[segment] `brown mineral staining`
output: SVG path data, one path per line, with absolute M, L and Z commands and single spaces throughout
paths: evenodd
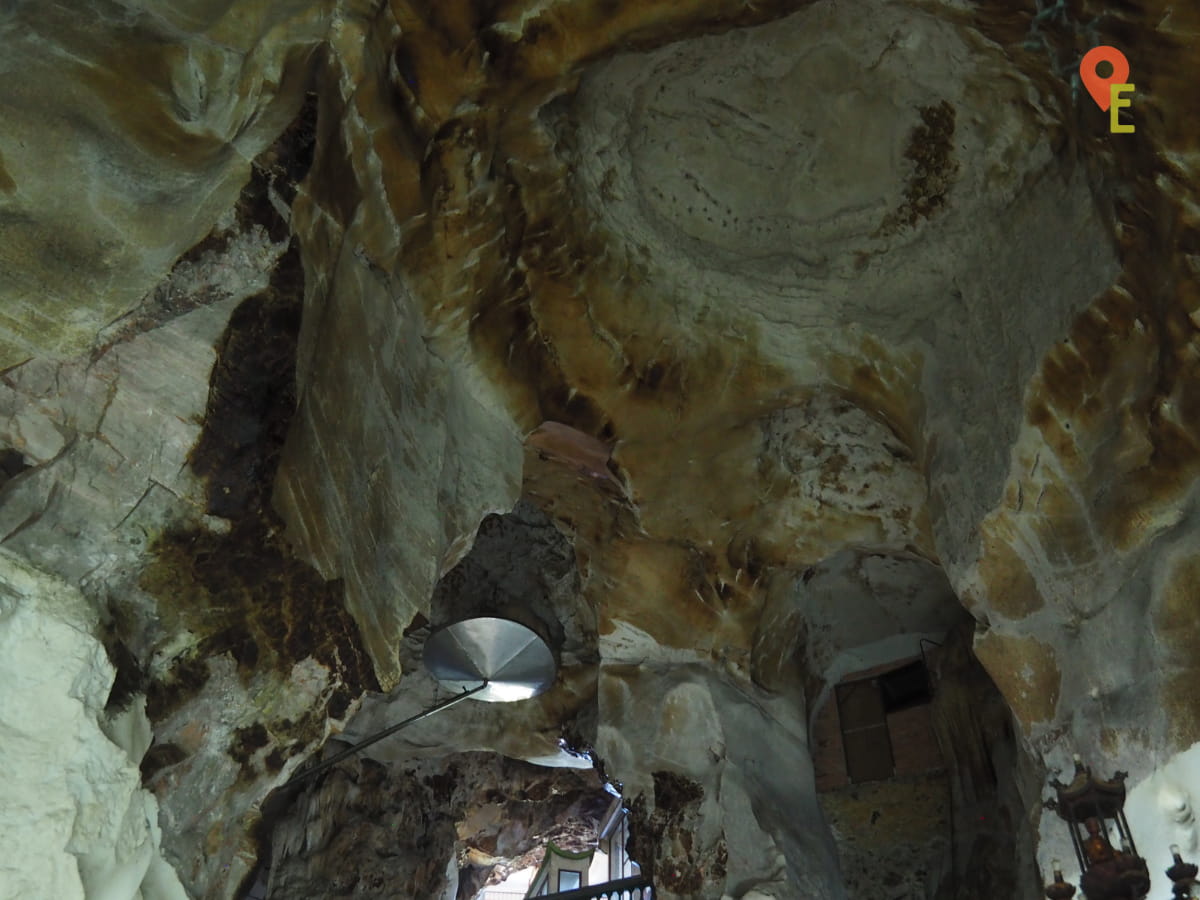
M 979 563 L 979 572 L 986 585 L 988 608 L 1008 619 L 1021 619 L 1043 608 L 1044 601 L 1029 567 L 1011 543 L 1018 539 L 1010 523 L 1008 514 L 1002 513 L 998 517 L 987 520 L 982 529 L 983 553 Z
M 278 747 L 269 752 L 264 759 L 264 765 L 266 770 L 271 773 L 276 773 L 281 771 L 287 760 L 288 756 Z
M 647 814 L 646 797 L 640 796 L 630 805 L 630 837 L 626 847 L 662 887 L 683 895 L 694 894 L 706 884 L 706 875 L 718 879 L 723 876 L 728 852 L 722 841 L 708 852 L 693 845 L 696 820 L 704 793 L 703 787 L 694 780 L 676 773 L 660 770 L 652 773 L 654 788 L 654 809 Z
M 160 598 L 164 618 L 173 619 L 200 638 L 193 663 L 181 659 L 165 685 L 151 685 L 151 696 L 157 716 L 163 714 L 201 687 L 208 674 L 201 675 L 201 659 L 227 652 L 234 657 L 244 675 L 263 667 L 275 668 L 285 678 L 294 664 L 311 655 L 357 691 L 375 689 L 374 675 L 362 651 L 358 628 L 344 608 L 340 582 L 326 583 L 312 568 L 294 558 L 282 540 L 248 524 L 223 535 L 199 530 L 167 533 L 154 545 L 155 559 L 142 576 L 142 588 Z
M 1162 705 L 1166 715 L 1167 730 L 1165 744 L 1169 752 L 1183 752 L 1200 740 L 1200 694 L 1195 687 L 1200 675 L 1200 665 L 1193 664 L 1181 669 L 1178 673 L 1164 678 L 1161 688 Z
M 162 681 L 150 684 L 148 704 L 152 720 L 158 720 L 201 689 L 208 676 L 203 659 L 229 652 L 244 676 L 268 666 L 287 679 L 294 664 L 311 655 L 356 694 L 378 687 L 357 626 L 344 607 L 341 583 L 326 583 L 312 567 L 297 559 L 280 534 L 282 527 L 271 507 L 270 497 L 281 449 L 295 405 L 294 368 L 304 280 L 294 248 L 281 259 L 268 290 L 243 302 L 233 314 L 218 348 L 201 437 L 191 455 L 192 468 L 207 481 L 208 513 L 232 521 L 227 534 L 192 528 L 175 529 L 160 536 L 151 548 L 155 558 L 141 576 L 141 587 L 159 599 L 162 618 L 196 635 L 198 643 Z
M 1048 446 L 1060 455 L 1062 467 L 1085 480 L 1085 494 L 1094 505 L 1099 532 L 1116 547 L 1127 551 L 1150 539 L 1172 505 L 1200 474 L 1198 331 L 1188 317 L 1200 299 L 1188 258 L 1200 244 L 1200 220 L 1179 198 L 1190 195 L 1194 179 L 1179 161 L 1194 157 L 1200 138 L 1195 118 L 1174 112 L 1191 92 L 1188 57 L 1196 15 L 1181 17 L 1163 0 L 1124 9 L 1106 22 L 1117 45 L 1138 48 L 1138 79 L 1154 89 L 1136 92 L 1134 109 L 1139 141 L 1113 141 L 1103 115 L 1084 97 L 1082 115 L 1069 108 L 1071 95 L 1059 84 L 1058 101 L 1064 107 L 1060 126 L 1071 138 L 1064 151 L 1090 170 L 1098 201 L 1114 219 L 1113 234 L 1124 269 L 1113 288 L 1101 296 L 1072 323 L 1068 340 L 1057 343 L 1047 354 L 1030 396 L 1029 423 L 1044 432 Z M 1003 44 L 1020 45 L 1029 26 L 1027 17 L 997 4 L 980 4 L 975 23 L 985 35 Z M 1079 16 L 1096 15 L 1086 4 Z M 1066 26 L 1047 23 L 1052 33 Z M 1170 20 L 1168 29 L 1155 25 Z
M 976 639 L 974 650 L 977 657 L 992 678 L 1027 736 L 1035 724 L 1050 722 L 1056 715 L 1062 679 L 1054 648 L 1032 637 L 1004 635 L 992 630 Z
M 252 725 L 237 729 L 234 733 L 229 749 L 229 755 L 244 766 L 256 751 L 266 746 L 270 741 L 270 736 L 265 726 L 261 723 L 255 723 Z
M 652 774 L 654 785 L 655 807 L 668 817 L 680 814 L 689 807 L 699 804 L 704 795 L 703 787 L 693 780 L 677 774 L 666 771 L 657 771 Z
M 1200 554 L 1193 553 L 1180 556 L 1169 562 L 1158 595 L 1157 610 L 1154 615 L 1156 629 L 1173 662 L 1184 663 L 1194 656 L 1194 649 L 1200 642 L 1200 620 L 1197 616 L 1197 591 L 1200 586 Z
M 900 352 L 870 336 L 864 336 L 857 355 L 834 354 L 826 362 L 832 381 L 840 387 L 846 399 L 886 425 L 906 448 L 912 459 L 921 463 L 928 455 L 922 432 L 923 399 L 919 390 L 922 366 L 920 356 Z
M 298 720 L 285 719 L 276 721 L 256 722 L 238 728 L 234 731 L 226 750 L 230 758 L 240 765 L 237 783 L 243 785 L 252 783 L 256 777 L 264 772 L 279 772 L 288 760 L 321 734 L 326 720 L 326 711 L 318 704 L 306 710 Z M 261 762 L 252 764 L 253 758 L 265 749 L 267 753 L 261 754 Z
M 959 164 L 953 154 L 956 112 L 953 106 L 944 100 L 937 104 L 919 108 L 922 124 L 915 127 L 911 133 L 904 155 L 915 167 L 905 191 L 905 203 L 897 210 L 886 217 L 879 230 L 878 235 L 894 234 L 903 227 L 913 227 L 922 219 L 930 219 L 946 205 L 948 193 L 959 168 Z
M 250 179 L 243 188 L 236 206 L 237 220 L 244 230 L 260 225 L 265 228 L 273 241 L 279 242 L 286 241 L 291 235 L 290 223 L 281 213 L 276 203 L 290 206 L 313 161 L 317 136 L 317 96 L 309 92 L 297 116 L 273 144 L 252 162 Z
M 188 754 L 184 749 L 173 743 L 157 743 L 151 746 L 143 758 L 140 767 L 143 783 L 149 784 L 160 771 L 183 761 L 188 758 Z
M 87 65 L 74 59 L 63 61 L 63 67 L 91 89 L 92 101 L 105 109 L 113 126 L 140 151 L 152 157 L 172 160 L 191 171 L 208 171 L 235 152 L 211 133 L 198 132 L 180 117 L 172 105 L 152 102 L 131 91 L 131 86 L 171 84 L 173 76 L 184 63 L 182 58 L 187 52 L 182 46 L 154 39 L 148 34 L 131 29 L 117 39 L 98 29 L 84 39 L 81 55 L 94 54 L 97 64 Z M 60 26 L 63 33 L 82 33 L 64 23 Z
M 194 650 L 174 660 L 166 677 L 148 681 L 146 688 L 147 701 L 146 712 L 151 722 L 160 722 L 201 691 L 211 674 L 205 658 Z
M 627 588 L 603 603 L 606 617 L 627 623 L 651 635 L 661 646 L 694 649 L 697 645 L 697 635 L 705 634 L 704 645 L 711 643 L 719 637 L 730 642 L 740 642 L 746 639 L 739 629 L 734 633 L 727 619 L 722 615 L 721 600 L 704 574 L 704 562 L 698 550 L 654 541 L 615 541 L 605 554 L 605 570 Z
M 1200 467 L 1200 438 L 1189 417 L 1192 392 L 1181 387 L 1200 373 L 1177 371 L 1176 356 L 1194 357 L 1193 338 L 1160 319 L 1124 289 L 1109 291 L 1074 321 L 1068 338 L 1055 344 L 1048 352 L 1031 389 L 1026 421 L 1040 432 L 1059 469 L 1070 481 L 1071 505 L 1085 500 L 1085 507 L 1071 515 L 1091 517 L 1092 529 L 1117 548 L 1129 549 L 1149 539 L 1179 494 L 1187 489 Z M 1184 343 L 1176 350 L 1169 346 L 1176 338 Z
M 556 3 L 397 0 L 326 29 L 327 4 L 290 12 L 265 31 L 255 4 L 214 5 L 167 42 L 147 23 L 81 33 L 52 8 L 68 90 L 86 99 L 80 129 L 124 134 L 81 155 L 143 166 L 145 195 L 228 208 L 230 171 L 243 171 L 252 136 L 221 133 L 190 104 L 187 63 L 210 75 L 224 70 L 211 47 L 228 45 L 244 65 L 235 119 L 277 131 L 275 104 L 243 102 L 260 91 L 293 110 L 316 69 L 323 121 L 300 117 L 281 153 L 260 157 L 236 211 L 282 240 L 295 222 L 315 311 L 304 396 L 313 397 L 332 357 L 351 360 L 333 381 L 329 419 L 312 428 L 325 450 L 298 464 L 302 487 L 337 491 L 352 471 L 424 451 L 423 436 L 405 434 L 407 447 L 367 448 L 345 429 L 360 411 L 338 404 L 342 390 L 379 391 L 366 370 L 395 372 L 423 354 L 419 333 L 462 332 L 452 355 L 501 399 L 494 405 L 516 435 L 550 419 L 582 436 L 574 446 L 527 447 L 525 488 L 576 533 L 587 573 L 586 604 L 608 633 L 630 624 L 650 633 L 660 649 L 695 650 L 700 661 L 749 640 L 772 570 L 798 572 L 848 544 L 913 542 L 932 558 L 948 512 L 904 497 L 883 514 L 885 472 L 907 468 L 928 476 L 937 439 L 948 456 L 959 429 L 1006 441 L 1003 424 L 1021 418 L 1017 400 L 999 408 L 995 422 L 956 421 L 926 443 L 923 390 L 935 396 L 962 361 L 950 354 L 927 374 L 890 339 L 864 339 L 840 361 L 815 360 L 803 345 L 770 365 L 772 320 L 747 322 L 713 302 L 704 322 L 649 275 L 669 247 L 654 235 L 599 237 L 596 216 L 567 186 L 572 132 L 547 123 L 586 80 L 585 67 L 615 54 L 759 22 L 804 8 L 802 0 Z M 1071 597 L 1047 593 L 1059 572 L 1068 591 L 1087 589 L 1085 566 L 1146 547 L 1172 520 L 1200 470 L 1200 385 L 1194 258 L 1200 249 L 1194 203 L 1197 120 L 1185 115 L 1195 87 L 1188 61 L 1197 14 L 1160 0 L 1105 11 L 1113 42 L 1144 49 L 1134 67 L 1152 88 L 1135 97 L 1138 140 L 1112 140 L 1095 108 L 1077 109 L 1057 71 L 1100 6 L 1085 0 L 1043 25 L 1056 65 L 1023 51 L 1033 12 L 999 0 L 978 0 L 969 11 L 938 14 L 993 41 L 1031 106 L 1046 105 L 1055 165 L 1028 175 L 1034 191 L 1082 169 L 1125 267 L 1115 288 L 1064 309 L 1071 338 L 1049 347 L 1033 385 L 1025 383 L 1027 439 L 1043 449 L 1045 472 L 1009 480 L 1003 509 L 986 518 L 998 491 L 960 518 L 972 545 L 951 554 L 956 573 L 977 563 L 973 613 L 997 623 L 977 647 L 1023 727 L 1061 725 L 1059 691 L 1093 661 L 1056 653 L 1019 630 L 1052 628 Z M 329 702 L 292 721 L 253 723 L 235 732 L 229 754 L 277 770 L 294 744 L 345 713 L 374 678 L 341 590 L 294 557 L 269 503 L 282 443 L 292 424 L 303 278 L 293 251 L 268 290 L 240 307 L 222 341 L 194 468 L 208 486 L 207 511 L 228 521 L 228 534 L 183 527 L 161 537 L 140 585 L 159 600 L 166 630 L 193 632 L 197 644 L 149 686 L 118 640 L 116 704 L 146 686 L 152 719 L 169 715 L 207 683 L 212 657 L 228 653 L 242 673 L 285 678 L 296 661 L 313 656 L 334 675 Z M 805 502 L 780 512 L 806 466 L 757 468 L 758 420 L 797 401 L 796 371 L 890 428 L 882 461 L 838 449 L 822 459 Z M 948 215 L 961 197 L 956 149 L 978 109 L 942 101 L 921 107 L 903 152 L 911 170 L 879 232 L 894 235 Z M 674 894 L 704 894 L 724 873 L 725 847 L 700 848 L 694 822 L 704 791 L 694 780 L 655 771 L 653 809 L 634 804 L 638 845 Z M 1150 619 L 1166 662 L 1161 688 L 1177 742 L 1196 737 L 1194 559 L 1157 570 Z M 13 256 L 50 259 L 36 274 L 45 295 L 86 296 L 43 277 L 69 259 L 86 284 L 124 284 L 159 214 L 119 215 L 120 191 L 86 192 L 129 239 L 106 247 L 58 234 Z M 349 544 L 421 545 L 417 568 L 439 565 L 437 542 L 385 531 L 367 514 L 359 537 L 302 526 L 330 518 L 315 504 L 291 521 L 325 571 L 342 571 L 354 584 L 392 566 Z M 399 590 L 364 590 L 379 607 L 356 610 L 381 667 L 428 593 L 418 577 Z M 473 498 L 411 504 L 460 542 L 475 526 Z M 784 686 L 793 640 L 762 641 L 756 674 Z M 389 404 L 399 417 L 443 414 L 424 371 L 418 388 Z M 148 753 L 148 771 L 176 764 L 202 739 L 194 721 L 187 734 Z M 0 191 L 25 197 L 31 165 L 0 162 Z M 615 666 L 602 686 L 605 708 L 619 710 L 630 696 Z M 1034 367 L 1044 346 L 999 330 L 983 338 L 1027 352 Z M 377 350 L 389 316 L 400 310 L 409 342 Z M 58 328 L 23 336 L 38 352 L 69 345 Z M 865 280 L 882 260 L 854 246 L 845 257 Z M 343 303 L 389 278 L 387 304 Z M 403 488 L 374 510 L 383 520 L 408 499 Z M 176 227 L 157 252 L 169 263 L 183 232 Z M 830 325 L 830 346 L 845 347 L 845 321 Z M 621 182 L 607 176 L 600 193 L 613 204 Z M 297 193 L 307 154 L 316 154 L 312 176 Z M 298 198 L 289 222 L 271 202 Z M 774 616 L 765 627 L 798 631 L 802 626 Z M 980 474 L 964 466 L 949 494 Z M 1040 124 L 1021 110 L 1020 134 Z M 1032 291 L 1020 303 L 1057 303 Z M 70 186 L 103 180 L 83 172 Z M 443 461 L 459 449 L 441 440 Z
M 230 823 L 223 821 L 218 821 L 209 829 L 204 838 L 203 843 L 203 852 L 209 856 L 214 856 L 218 855 L 227 839 L 230 826 Z

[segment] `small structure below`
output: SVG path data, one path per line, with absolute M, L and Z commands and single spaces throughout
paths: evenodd
M 532 881 L 526 898 L 541 897 L 590 886 L 593 882 L 592 871 L 599 864 L 600 880 L 606 880 L 602 875 L 607 866 L 605 860 L 596 858 L 596 850 L 573 853 L 563 850 L 550 841 L 547 846 L 543 861 Z
M 596 848 L 584 852 L 574 853 L 562 850 L 552 842 L 548 843 L 543 861 L 530 883 L 525 898 L 548 897 L 593 886 L 599 886 L 632 878 L 640 874 L 640 867 L 627 855 L 626 844 L 628 836 L 627 811 L 618 796 L 613 802 L 602 823 Z M 649 898 L 649 890 L 647 885 L 645 897 Z
M 514 874 L 502 884 L 486 889 L 478 900 L 525 900 L 544 897 L 578 900 L 585 898 L 602 898 L 606 900 L 652 900 L 653 894 L 649 879 L 642 876 L 640 866 L 627 856 L 626 845 L 629 836 L 628 813 L 620 798 L 616 797 L 603 817 L 595 846 L 578 852 L 564 850 L 551 841 L 547 843 L 542 862 L 531 878 L 528 869 Z

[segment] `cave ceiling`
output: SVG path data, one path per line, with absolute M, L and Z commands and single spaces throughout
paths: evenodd
M 665 897 L 843 897 L 832 840 L 802 825 L 819 820 L 810 771 L 781 780 L 807 752 L 810 718 L 842 675 L 897 655 L 898 642 L 961 633 L 1008 713 L 1026 773 L 1058 770 L 1078 751 L 1140 776 L 1198 741 L 1196 480 L 1200 465 L 1200 136 L 1195 115 L 1200 8 L 1179 2 L 831 0 L 492 0 L 206 0 L 9 3 L 0 12 L 0 598 L 39 596 L 103 645 L 98 711 L 158 809 L 158 826 L 137 825 L 169 865 L 144 864 L 143 896 L 233 896 L 260 863 L 263 798 L 330 737 L 359 738 L 444 696 L 419 661 L 429 630 L 468 615 L 501 615 L 530 625 L 554 648 L 560 677 L 544 696 L 510 707 L 474 704 L 406 732 L 336 778 L 374 784 L 378 762 L 427 787 L 453 769 L 464 785 L 441 812 L 417 788 L 310 802 L 377 819 L 413 803 L 440 834 L 437 867 L 404 869 L 411 894 L 473 889 L 553 831 L 544 821 L 502 833 L 462 825 L 495 799 L 478 786 L 505 780 L 562 792 L 584 835 L 597 827 L 592 765 L 625 788 Z M 1135 134 L 1117 134 L 1078 82 L 1078 58 L 1106 42 L 1130 57 Z M 298 887 L 344 851 L 329 837 L 274 896 L 337 896 L 336 877 Z M 96 836 L 71 845 L 86 897 L 89 871 L 132 871 Z

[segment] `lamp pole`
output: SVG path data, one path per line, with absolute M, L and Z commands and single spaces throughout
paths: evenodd
M 462 692 L 428 709 L 380 731 L 347 748 L 333 756 L 295 774 L 283 787 L 288 788 L 308 779 L 377 742 L 418 721 L 457 704 L 488 687 L 489 682 L 485 681 L 476 687 Z

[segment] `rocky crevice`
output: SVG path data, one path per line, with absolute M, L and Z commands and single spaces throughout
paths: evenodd
M 268 897 L 272 898 L 361 896 L 452 897 L 468 900 L 486 885 L 502 881 L 512 869 L 539 865 L 547 840 L 575 853 L 594 843 L 601 820 L 613 800 L 592 772 L 543 768 L 485 753 L 465 753 L 388 767 L 364 758 L 336 767 L 303 795 L 274 829 Z M 349 858 L 357 862 L 352 868 L 336 861 Z

